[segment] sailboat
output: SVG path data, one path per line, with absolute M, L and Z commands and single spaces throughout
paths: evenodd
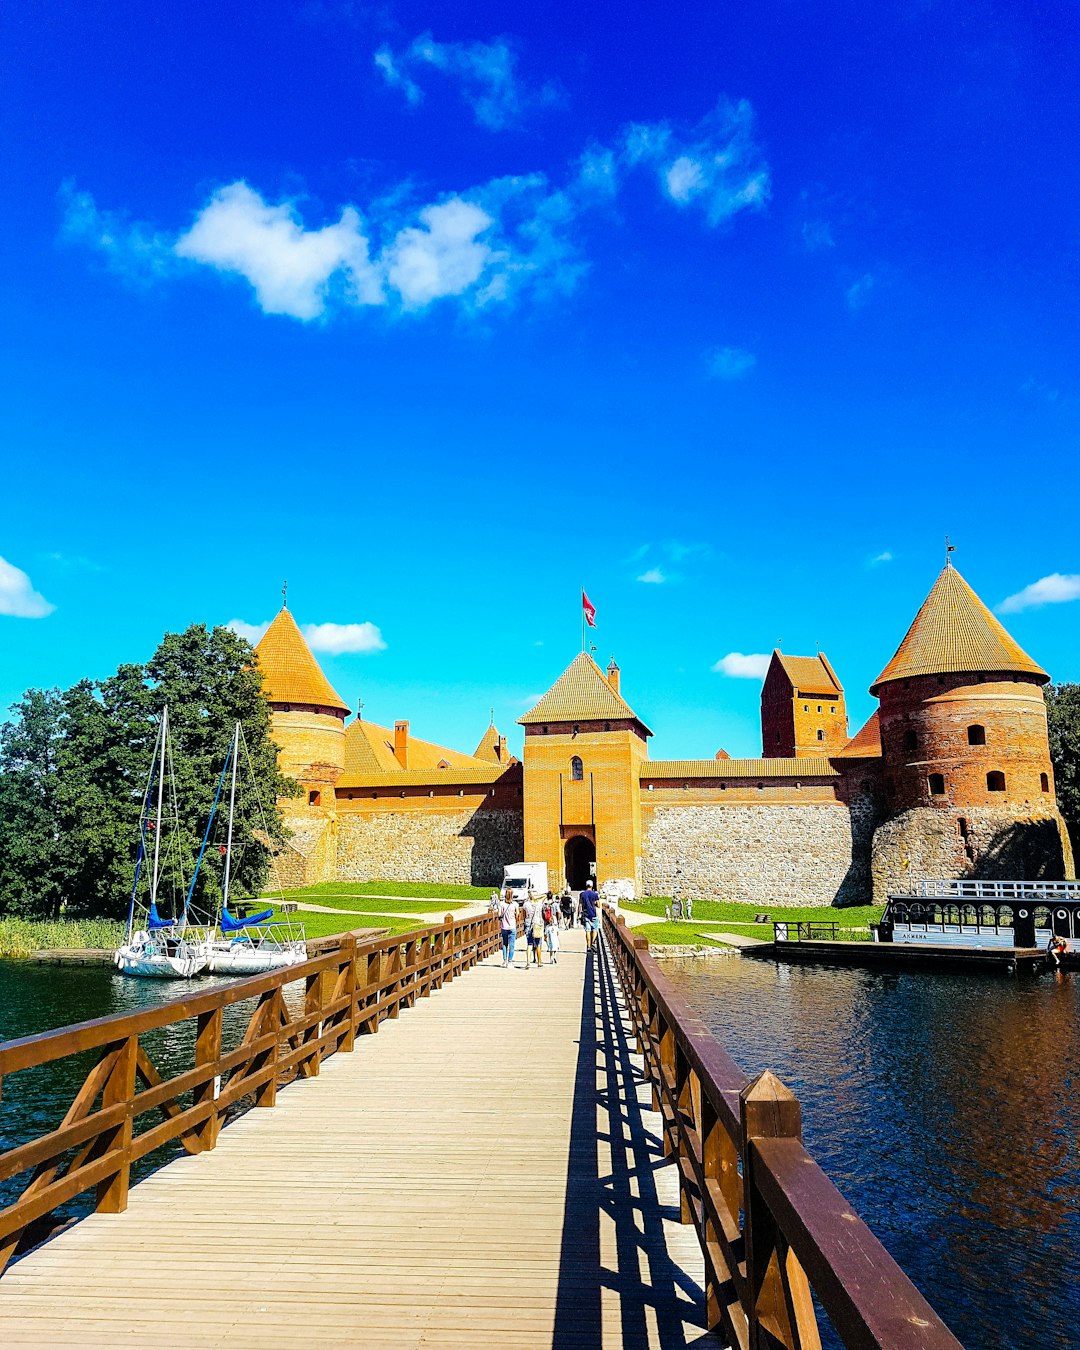
M 242 735 L 241 724 L 237 721 L 227 762 L 231 759 L 231 776 L 227 838 L 225 847 L 221 910 L 218 920 L 220 935 L 210 941 L 209 967 L 210 973 L 242 976 L 257 974 L 300 963 L 308 958 L 303 926 L 273 919 L 273 908 L 268 908 L 254 915 L 240 916 L 230 912 L 229 905 L 233 850 L 238 762 Z
M 170 760 L 168 732 L 168 707 L 163 710 L 140 816 L 140 837 L 131 895 L 125 941 L 114 954 L 114 962 L 121 974 L 156 979 L 188 979 L 200 973 L 207 967 L 210 953 L 207 938 L 187 926 L 189 890 L 179 919 L 164 917 L 158 909 L 161 868 L 162 835 L 164 831 L 166 762 Z M 139 885 L 146 857 L 147 832 L 153 830 L 153 860 L 145 915 L 138 899 Z M 151 823 L 152 789 L 155 768 L 157 772 L 156 818 Z M 172 780 L 173 822 L 177 819 L 175 785 Z

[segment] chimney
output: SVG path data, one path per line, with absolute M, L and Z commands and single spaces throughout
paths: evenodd
M 496 747 L 496 757 L 499 763 L 505 763 L 508 757 L 507 750 L 507 737 L 504 735 L 499 735 Z
M 401 768 L 408 770 L 408 746 L 409 720 L 396 720 L 394 728 L 394 754 Z
M 613 656 L 607 669 L 607 681 L 611 689 L 616 695 L 620 695 L 620 670 Z

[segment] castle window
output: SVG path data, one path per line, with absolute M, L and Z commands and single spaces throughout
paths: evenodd
M 1006 790 L 1006 783 L 1004 773 L 1000 771 L 991 771 L 986 775 L 987 791 L 998 791 L 1002 792 Z
M 904 733 L 904 750 L 916 750 L 918 747 L 918 738 L 917 733 L 913 730 L 909 730 Z
M 809 710 L 809 705 L 804 704 L 804 712 L 808 712 Z
M 309 805 L 318 806 L 320 803 L 320 792 L 316 790 L 311 790 L 308 797 Z
M 720 785 L 720 789 L 722 790 L 726 790 L 727 786 L 726 782 L 721 782 Z
M 579 733 L 579 724 L 574 723 L 572 727 L 572 735 L 576 737 Z
M 548 735 L 548 728 L 546 725 L 541 727 L 541 734 Z
M 968 742 L 971 745 L 985 745 L 986 741 L 985 727 L 979 724 L 973 724 L 968 726 L 967 730 Z
M 583 781 L 583 764 L 580 757 L 573 756 L 570 762 L 570 776 L 572 781 Z
M 1044 793 L 1048 793 L 1050 789 L 1049 784 L 1049 778 L 1047 773 L 1044 772 L 1040 774 L 1040 785 L 1041 789 Z
M 836 712 L 836 707 L 834 706 L 830 706 L 830 714 L 835 714 Z
M 764 786 L 763 783 L 758 782 L 756 786 L 759 791 L 763 790 Z
M 822 714 L 822 705 L 817 705 L 817 710 L 818 714 Z
M 437 768 L 441 770 L 447 770 L 451 767 L 448 761 L 444 759 L 439 761 Z
M 817 730 L 817 741 L 824 741 L 824 733 L 822 729 Z
M 945 791 L 945 782 L 943 774 L 928 774 L 928 785 L 930 796 L 937 796 L 944 795 Z

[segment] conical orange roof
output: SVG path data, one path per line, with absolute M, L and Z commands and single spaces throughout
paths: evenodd
M 1047 683 L 1050 677 L 1019 646 L 951 564 L 946 564 L 894 656 L 870 688 L 873 695 L 887 682 L 930 674 L 977 672 L 1012 672 L 1033 675 Z
M 555 683 L 531 710 L 518 720 L 520 726 L 544 722 L 563 722 L 632 719 L 640 724 L 647 735 L 652 735 L 621 696 L 616 694 L 591 656 L 582 651 L 571 663 Z
M 283 607 L 255 648 L 263 679 L 263 691 L 270 703 L 303 704 L 330 708 L 347 714 L 350 710 L 328 681 L 288 609 Z

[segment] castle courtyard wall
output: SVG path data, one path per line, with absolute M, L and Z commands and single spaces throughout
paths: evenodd
M 524 837 L 522 812 L 519 807 L 489 807 L 466 803 L 451 808 L 351 810 L 338 816 L 336 879 L 351 881 L 383 880 L 490 886 L 501 884 L 505 864 L 523 859 Z
M 648 894 L 745 902 L 766 908 L 771 904 L 818 906 L 870 903 L 870 847 L 876 816 L 870 798 L 860 798 L 849 805 L 834 799 L 802 802 L 774 800 L 723 803 L 703 801 L 643 806 L 642 889 Z

